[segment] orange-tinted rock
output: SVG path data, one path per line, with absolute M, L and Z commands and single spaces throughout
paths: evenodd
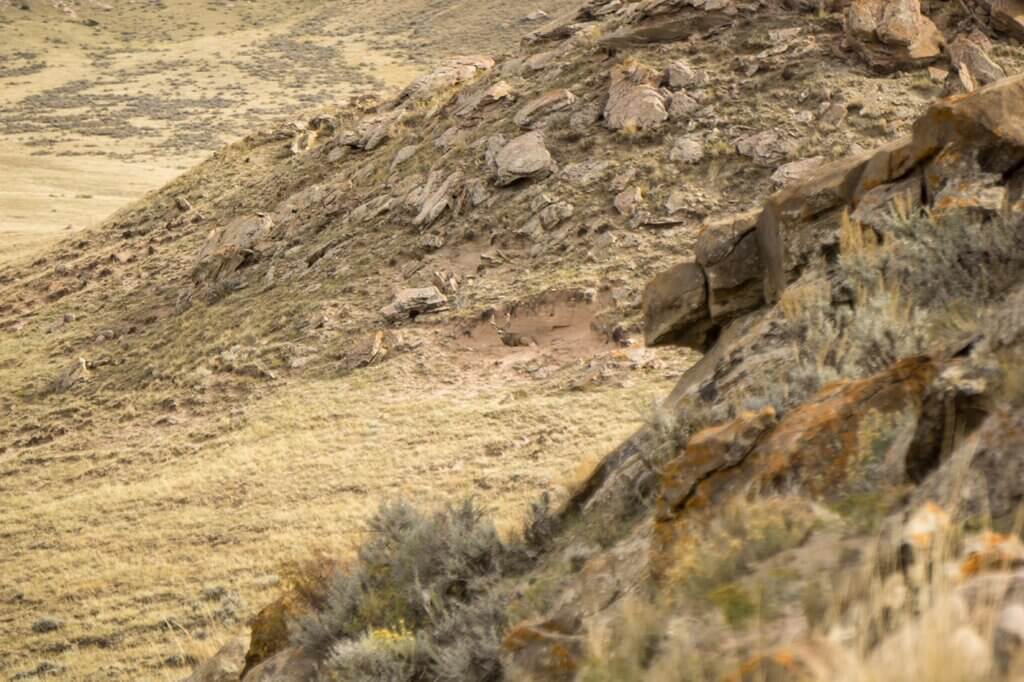
M 731 422 L 705 429 L 690 438 L 684 453 L 668 464 L 664 469 L 662 493 L 657 502 L 657 520 L 669 520 L 684 505 L 699 483 L 715 472 L 740 464 L 751 451 L 763 433 L 776 424 L 775 411 L 769 406 L 756 413 L 746 413 Z
M 503 641 L 503 647 L 508 654 L 509 666 L 518 678 L 535 680 L 539 682 L 567 682 L 573 679 L 580 666 L 583 652 L 583 639 L 577 634 L 581 624 L 574 618 L 556 618 L 538 623 L 522 623 L 512 628 Z
M 866 379 L 841 381 L 828 386 L 802 406 L 787 414 L 773 429 L 758 438 L 752 450 L 735 465 L 714 466 L 728 461 L 727 456 L 701 452 L 702 445 L 722 438 L 714 430 L 698 442 L 697 454 L 689 465 L 690 449 L 667 466 L 652 546 L 651 561 L 656 573 L 670 561 L 674 545 L 689 536 L 687 524 L 700 520 L 702 513 L 716 510 L 730 498 L 752 488 L 762 493 L 799 491 L 815 498 L 838 500 L 853 492 L 873 492 L 888 483 L 902 484 L 907 458 L 913 452 L 917 439 L 927 440 L 934 434 L 921 432 L 921 421 L 927 389 L 938 373 L 935 365 L 927 356 L 903 360 L 886 371 Z M 701 461 L 711 457 L 711 464 Z
M 949 144 L 957 143 L 968 149 L 979 158 L 984 158 L 983 171 L 995 173 L 1005 173 L 1017 166 L 1024 157 L 1024 118 L 1019 114 L 1024 108 L 1024 73 L 995 82 L 972 93 L 941 100 L 934 104 L 914 124 L 912 156 L 920 160 L 934 155 Z
M 824 641 L 809 640 L 776 649 L 768 653 L 755 656 L 743 663 L 735 673 L 724 678 L 726 682 L 793 682 L 834 679 L 841 667 L 835 647 Z

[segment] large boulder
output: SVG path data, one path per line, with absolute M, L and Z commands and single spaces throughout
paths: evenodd
M 1024 39 L 1024 0 L 983 0 L 989 7 L 992 24 L 997 30 L 1008 33 L 1020 39 Z
M 697 261 L 703 268 L 708 281 L 709 313 L 712 320 L 719 323 L 730 316 L 756 308 L 763 302 L 763 277 L 764 271 L 755 229 L 762 210 L 756 209 L 750 211 L 707 222 L 697 240 L 695 251 Z
M 229 276 L 256 260 L 273 226 L 272 218 L 264 214 L 257 214 L 252 216 L 244 216 L 223 227 L 215 229 L 209 234 L 200 252 L 192 273 L 193 280 L 197 282 L 215 282 Z
M 708 319 L 707 279 L 701 266 L 694 262 L 684 262 L 656 276 L 647 286 L 643 296 L 644 335 L 647 345 L 652 346 L 676 343 L 701 347 L 705 344 L 703 337 L 708 328 L 698 323 Z
M 496 185 L 505 186 L 521 180 L 545 177 L 553 171 L 555 166 L 551 153 L 546 148 L 543 135 L 539 132 L 531 132 L 516 137 L 497 151 L 493 158 L 492 170 Z
M 847 20 L 847 36 L 851 44 L 876 71 L 885 72 L 923 67 L 937 60 L 942 55 L 943 37 L 933 22 L 921 13 L 919 0 L 853 0 L 848 11 Z
M 667 100 L 658 88 L 661 78 L 661 73 L 654 69 L 638 62 L 630 61 L 612 69 L 610 91 L 604 114 L 606 125 L 613 130 L 639 131 L 657 128 L 668 119 Z

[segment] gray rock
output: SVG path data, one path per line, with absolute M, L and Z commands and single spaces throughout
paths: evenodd
M 495 182 L 498 186 L 506 186 L 523 179 L 545 177 L 554 170 L 554 160 L 545 145 L 543 135 L 538 132 L 530 132 L 515 138 L 502 147 L 494 156 L 493 171 Z

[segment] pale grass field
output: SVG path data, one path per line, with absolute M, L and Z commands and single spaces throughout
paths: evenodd
M 34 651 L 7 661 L 14 671 L 48 660 L 67 667 L 75 679 L 94 679 L 139 665 L 145 669 L 142 679 L 179 679 L 184 669 L 159 668 L 160 661 L 178 653 L 205 656 L 232 630 L 211 622 L 210 612 L 218 606 L 200 599 L 203 588 L 217 585 L 239 593 L 253 612 L 274 597 L 274 572 L 285 562 L 321 547 L 343 555 L 359 540 L 362 522 L 381 500 L 399 496 L 427 506 L 473 495 L 490 507 L 505 529 L 515 528 L 529 503 L 547 489 L 558 498 L 579 474 L 579 462 L 610 450 L 638 426 L 650 401 L 668 392 L 672 381 L 654 373 L 635 372 L 622 387 L 602 387 L 583 392 L 550 391 L 529 381 L 486 372 L 451 383 L 407 357 L 334 380 L 317 379 L 283 385 L 245 410 L 244 425 L 194 453 L 155 464 L 145 457 L 133 462 L 130 452 L 143 443 L 156 447 L 165 436 L 157 428 L 107 426 L 109 442 L 95 444 L 83 461 L 66 466 L 33 467 L 6 479 L 0 499 L 0 525 L 7 533 L 0 569 L 7 584 L 25 596 L 26 603 L 0 622 L 0 641 L 31 641 Z M 81 645 L 58 654 L 38 652 L 38 648 L 91 636 L 115 638 L 112 649 Z M 111 476 L 70 476 L 74 470 L 89 472 L 89 458 L 117 460 Z M 65 629 L 45 636 L 30 633 L 32 622 L 46 615 L 66 622 Z M 200 629 L 212 636 L 206 642 L 195 639 Z

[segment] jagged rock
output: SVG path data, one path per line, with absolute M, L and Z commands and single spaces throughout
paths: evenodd
M 571 91 L 564 89 L 551 91 L 525 104 L 515 115 L 514 122 L 521 127 L 526 128 L 534 127 L 540 120 L 552 113 L 569 109 L 573 106 L 577 99 Z
M 192 271 L 192 279 L 197 282 L 215 282 L 234 273 L 257 259 L 261 243 L 266 240 L 273 226 L 273 220 L 263 213 L 237 219 L 225 227 L 213 230 L 207 238 L 199 254 L 197 262 Z
M 773 491 L 800 492 L 814 498 L 839 501 L 861 489 L 877 490 L 882 485 L 896 486 L 904 481 L 907 463 L 919 441 L 935 442 L 935 429 L 942 430 L 942 425 L 924 421 L 926 392 L 938 374 L 938 367 L 929 357 L 917 357 L 901 361 L 888 370 L 865 379 L 840 381 L 829 385 L 810 400 L 784 416 L 777 425 L 758 437 L 757 429 L 749 426 L 751 417 L 742 417 L 731 427 L 745 433 L 748 427 L 757 443 L 751 448 L 735 448 L 727 466 L 712 467 L 707 461 L 726 461 L 726 454 L 690 459 L 689 448 L 666 466 L 651 557 L 656 572 L 670 563 L 673 548 L 687 536 L 689 526 L 700 521 L 702 511 L 719 509 L 726 499 L 752 488 L 766 494 Z M 712 446 L 725 439 L 708 439 Z M 711 472 L 696 476 L 695 469 Z
M 709 318 L 706 275 L 700 265 L 694 262 L 683 262 L 655 277 L 645 288 L 642 307 L 643 311 L 645 342 L 649 346 L 677 343 L 698 347 L 703 346 L 705 329 L 700 323 Z
M 992 24 L 997 30 L 1008 33 L 1020 39 L 1024 39 L 1024 0 L 983 0 L 989 7 Z
M 659 73 L 650 67 L 634 62 L 613 67 L 611 78 L 611 83 L 608 100 L 604 112 L 604 118 L 607 126 L 614 130 L 646 130 L 658 127 L 668 119 L 665 96 L 656 88 L 661 80 Z
M 413 225 L 425 229 L 434 223 L 445 210 L 452 206 L 456 198 L 457 189 L 461 189 L 462 173 L 458 171 L 452 171 L 442 182 L 443 171 L 438 170 L 430 174 L 427 185 L 422 192 L 423 200 L 419 213 L 413 221 Z
M 446 310 L 448 306 L 448 299 L 434 286 L 404 289 L 397 294 L 392 302 L 381 309 L 380 313 L 386 320 L 394 322 L 406 319 L 413 319 L 420 314 L 436 312 Z
M 369 151 L 374 150 L 390 137 L 393 126 L 402 118 L 404 111 L 400 109 L 367 117 L 361 120 L 356 129 L 343 132 L 338 138 L 339 143 L 348 147 Z
M 856 209 L 850 216 L 855 222 L 882 230 L 891 219 L 892 212 L 896 206 L 897 202 L 902 202 L 902 207 L 908 210 L 908 214 L 921 207 L 922 185 L 922 179 L 920 173 L 913 173 L 909 177 L 890 184 L 879 186 L 865 193 L 858 203 Z
M 708 222 L 698 237 L 695 249 L 696 260 L 703 268 L 708 281 L 708 310 L 711 320 L 718 323 L 730 316 L 754 309 L 763 302 L 763 289 L 762 280 L 764 271 L 755 230 L 761 210 L 754 210 Z
M 486 107 L 502 101 L 514 101 L 516 97 L 513 87 L 506 80 L 501 80 L 491 85 L 486 90 L 460 94 L 456 114 L 461 117 L 471 116 Z
M 769 406 L 757 412 L 745 413 L 733 421 L 703 430 L 691 437 L 686 446 L 685 455 L 672 460 L 663 472 L 662 492 L 658 499 L 656 518 L 659 522 L 672 519 L 676 510 L 685 506 L 699 484 L 713 474 L 738 465 L 753 449 L 762 435 L 776 424 L 775 410 Z
M 949 45 L 947 50 L 951 63 L 959 73 L 967 72 L 971 80 L 978 86 L 984 86 L 1004 78 L 1006 74 L 1002 67 L 995 63 L 988 54 L 990 43 L 984 35 L 975 31 L 968 35 L 960 35 Z M 972 91 L 976 88 L 967 88 L 966 91 Z
M 636 25 L 625 26 L 601 39 L 600 45 L 616 49 L 648 45 L 653 43 L 676 42 L 684 41 L 695 35 L 710 32 L 721 28 L 731 23 L 736 7 L 727 0 L 710 0 L 703 3 L 705 11 L 696 15 L 688 14 L 667 19 L 659 18 Z
M 674 120 L 683 120 L 688 118 L 700 109 L 700 103 L 688 94 L 683 92 L 677 92 L 672 95 L 668 110 L 669 117 Z
M 233 638 L 226 644 L 212 657 L 194 669 L 191 675 L 181 682 L 236 682 L 241 678 L 241 674 L 244 667 L 247 648 L 247 641 L 242 638 Z
M 503 146 L 493 157 L 493 167 L 495 182 L 498 186 L 505 186 L 524 179 L 532 179 L 546 176 L 554 170 L 554 161 L 544 142 L 544 136 L 539 132 L 530 132 L 515 138 Z
M 847 20 L 847 36 L 851 44 L 875 70 L 883 72 L 924 67 L 937 60 L 941 55 L 943 44 L 942 35 L 932 21 L 921 13 L 919 0 L 853 0 L 848 11 Z

